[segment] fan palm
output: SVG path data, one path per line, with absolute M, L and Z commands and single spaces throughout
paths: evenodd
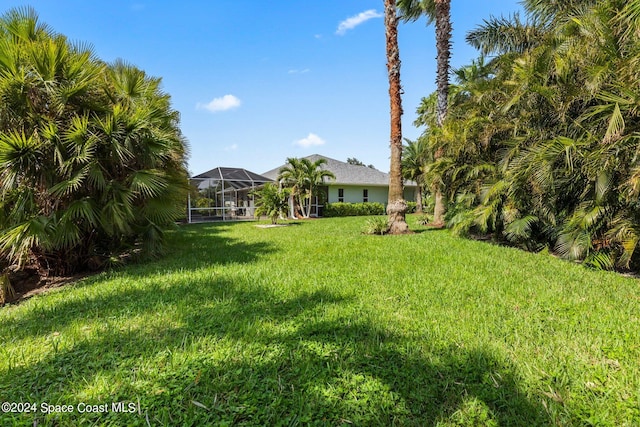
M 162 232 L 182 213 L 183 195 L 186 190 L 186 144 L 179 131 L 177 112 L 171 109 L 169 97 L 159 90 L 159 79 L 149 78 L 141 71 L 121 63 L 107 65 L 97 59 L 91 50 L 84 46 L 72 44 L 40 23 L 32 9 L 14 9 L 0 18 L 0 120 L 0 230 L 0 253 L 10 263 L 21 265 L 31 263 L 43 272 L 68 273 L 76 270 L 101 266 L 110 259 L 117 260 L 124 253 L 157 253 L 162 247 Z M 120 84 L 128 76 L 136 76 L 138 91 L 133 93 Z

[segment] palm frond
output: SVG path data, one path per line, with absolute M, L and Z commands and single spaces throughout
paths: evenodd
M 85 166 L 68 179 L 64 180 L 53 186 L 49 190 L 49 194 L 53 196 L 58 198 L 67 196 L 71 193 L 76 191 L 83 186 L 86 178 L 89 172 L 89 166 Z
M 146 198 L 153 198 L 159 196 L 168 186 L 166 178 L 161 170 L 154 169 L 152 170 L 138 170 L 133 173 L 130 178 L 130 189 L 134 192 L 141 193 Z
M 482 25 L 467 33 L 466 40 L 470 45 L 480 50 L 483 55 L 514 53 L 523 53 L 542 43 L 547 32 L 545 27 L 533 21 L 529 22 L 521 22 L 519 15 L 516 13 L 508 17 L 502 17 L 498 18 L 494 17 L 484 21 Z
M 587 255 L 592 248 L 592 243 L 591 234 L 588 230 L 582 229 L 572 229 L 561 232 L 556 243 L 556 250 L 561 257 L 570 260 L 581 260 Z
M 511 221 L 507 224 L 503 233 L 506 239 L 511 242 L 515 242 L 528 239 L 531 237 L 532 227 L 539 222 L 539 218 L 534 215 L 528 215 L 521 218 L 515 219 Z

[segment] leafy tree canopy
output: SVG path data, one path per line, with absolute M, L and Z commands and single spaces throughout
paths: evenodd
M 353 165 L 362 166 L 366 166 L 373 169 L 377 169 L 372 164 L 366 165 L 361 161 L 354 157 L 355 158 L 347 158 L 347 163 Z

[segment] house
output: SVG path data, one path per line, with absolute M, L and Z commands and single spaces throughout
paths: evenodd
M 322 216 L 322 207 L 325 202 L 331 203 L 340 202 L 352 203 L 375 202 L 386 204 L 388 200 L 389 174 L 366 166 L 354 165 L 327 157 L 316 154 L 305 157 L 312 162 L 323 159 L 327 162 L 321 167 L 335 174 L 336 180 L 326 180 L 324 187 L 320 189 L 325 194 L 324 200 L 314 200 L 311 212 L 318 216 Z M 404 199 L 408 201 L 415 201 L 416 182 L 405 182 Z M 283 165 L 261 174 L 261 175 L 272 180 L 276 180 L 280 169 L 287 165 Z

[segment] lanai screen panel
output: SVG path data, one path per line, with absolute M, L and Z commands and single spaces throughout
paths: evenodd
M 217 167 L 207 172 L 194 176 L 190 181 L 198 190 L 198 196 L 195 201 L 190 197 L 188 210 L 190 223 L 194 217 L 205 220 L 218 220 L 237 219 L 241 217 L 253 217 L 254 207 L 251 191 L 273 180 L 242 168 Z

